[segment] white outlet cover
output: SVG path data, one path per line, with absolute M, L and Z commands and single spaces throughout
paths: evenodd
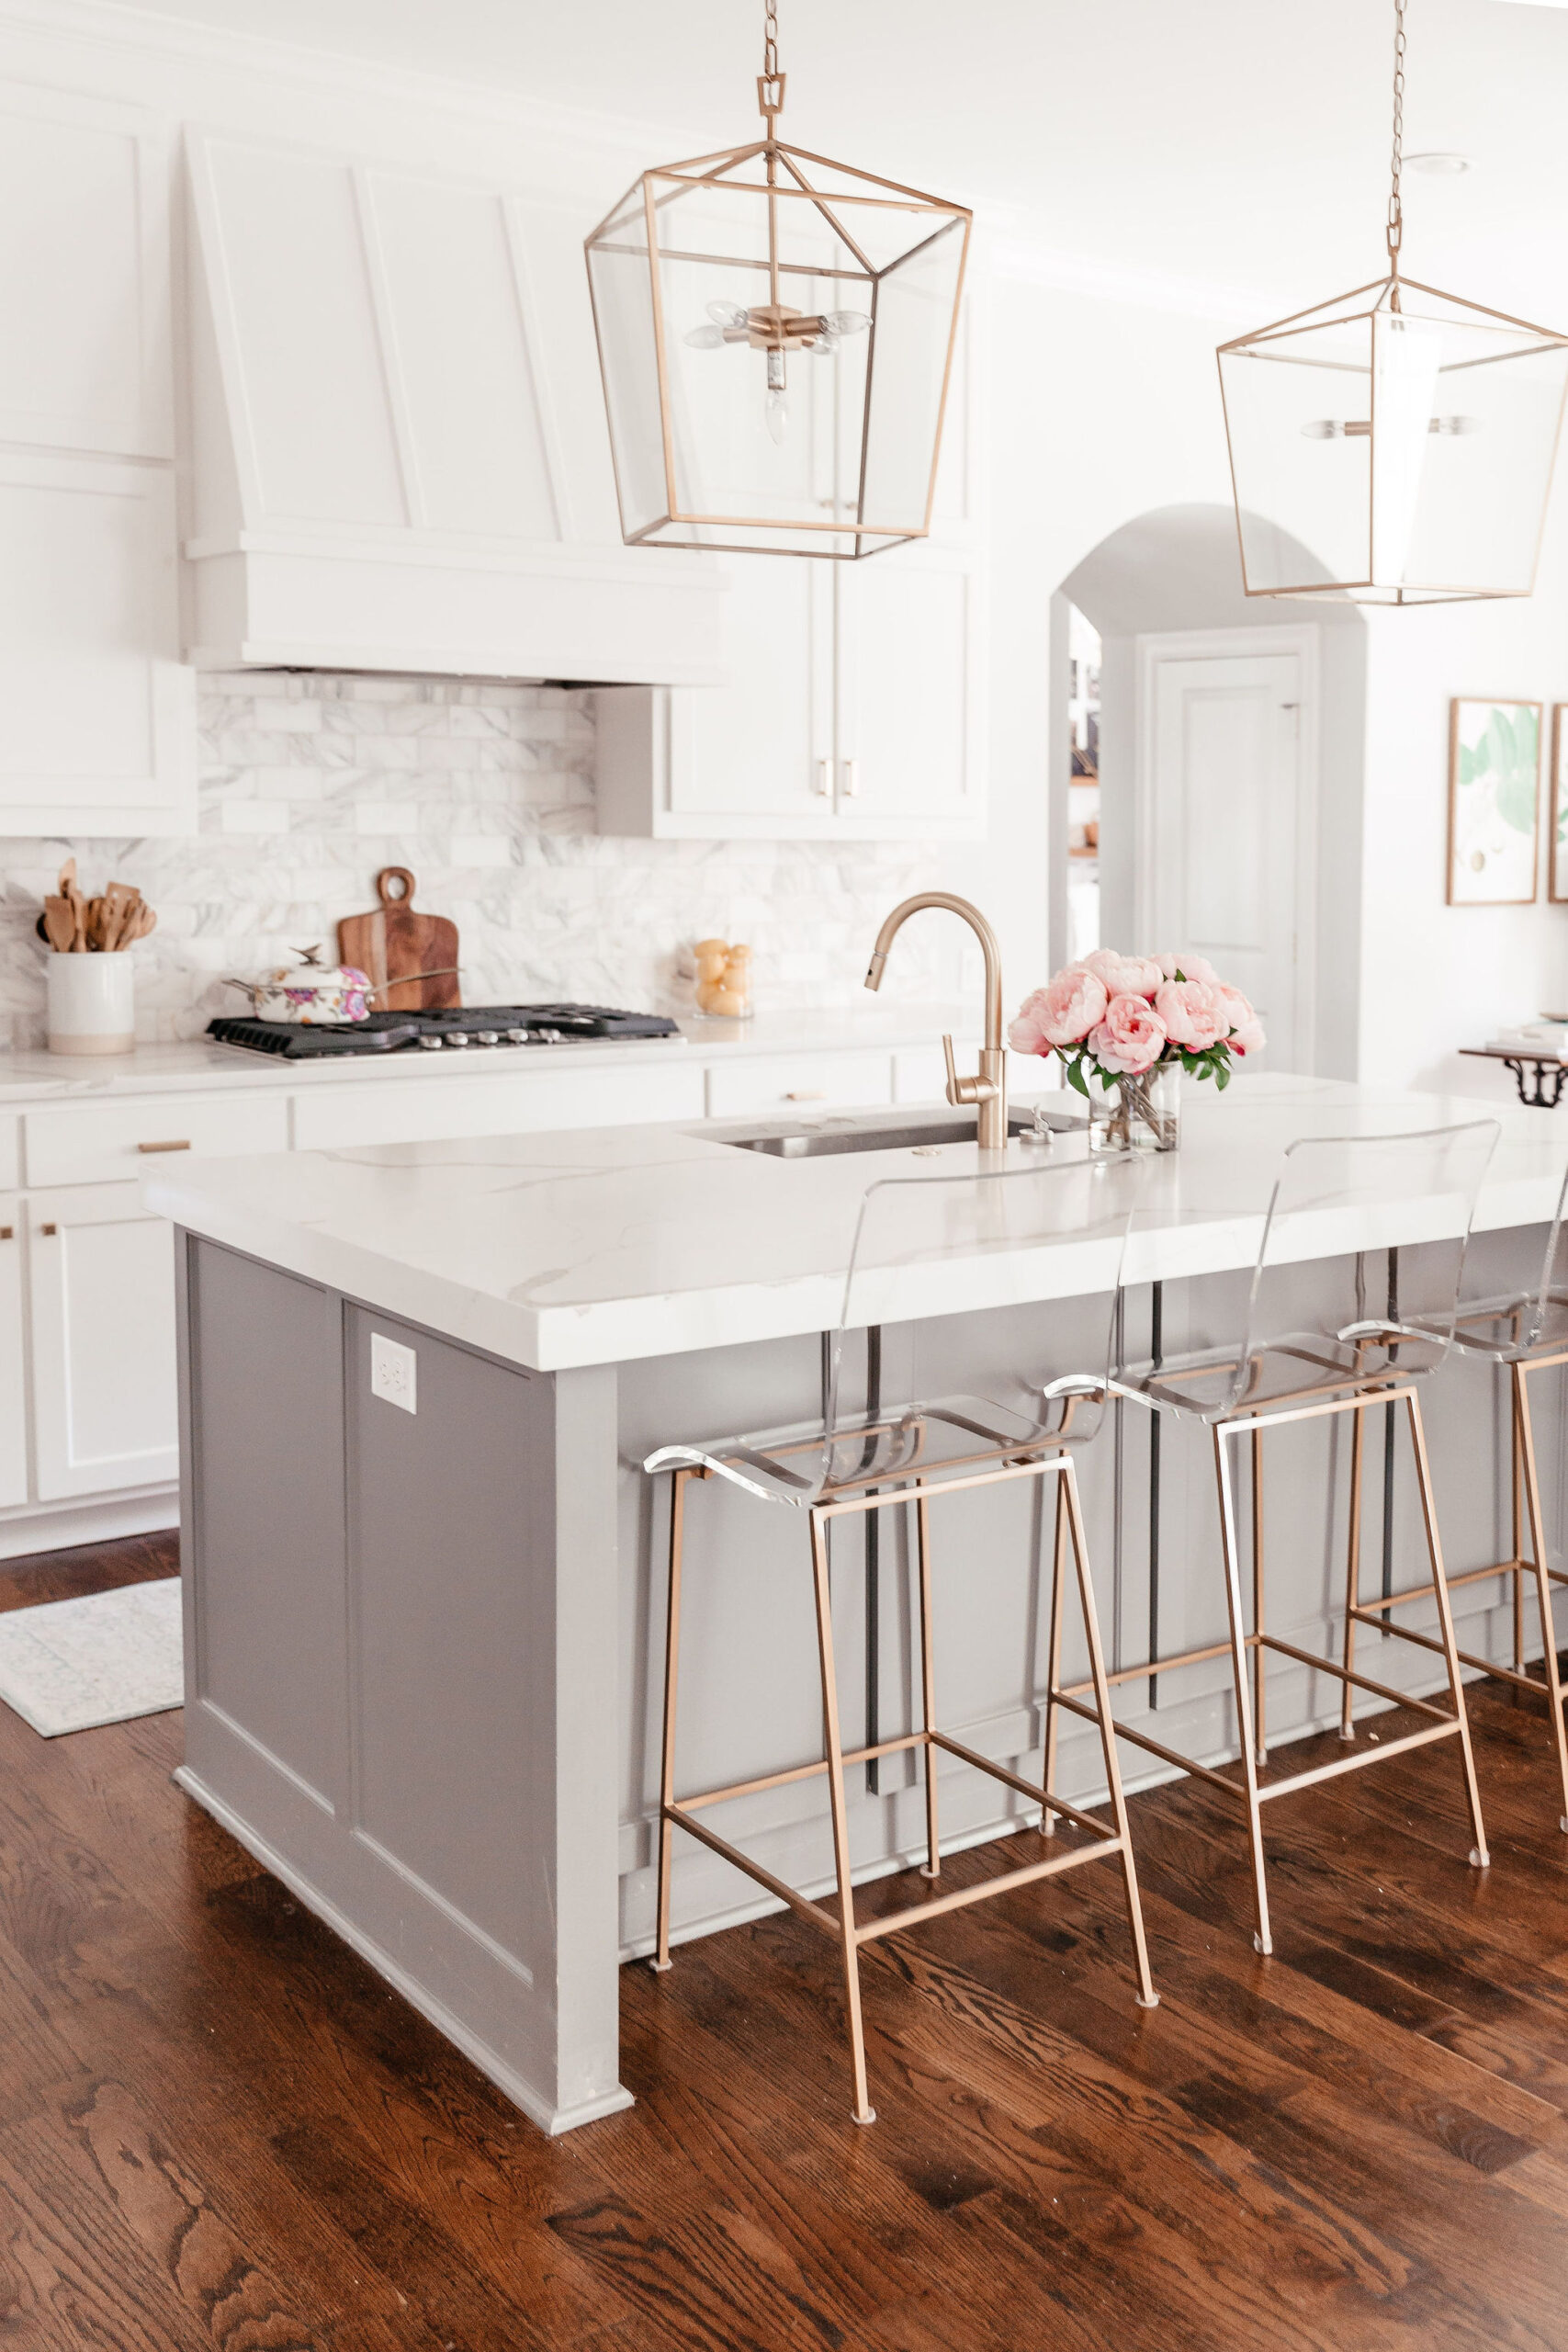
M 378 1333 L 371 1333 L 370 1383 L 372 1395 L 413 1415 L 417 1409 L 417 1357 L 415 1350 Z

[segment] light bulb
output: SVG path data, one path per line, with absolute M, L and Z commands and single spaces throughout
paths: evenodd
M 766 355 L 766 379 L 765 420 L 768 432 L 776 445 L 782 446 L 787 436 L 788 409 L 784 352 L 779 349 L 769 349 Z
M 728 300 L 716 300 L 706 304 L 707 315 L 722 328 L 743 329 L 749 325 L 750 314 L 746 309 Z
M 806 347 L 815 357 L 831 357 L 840 347 L 839 338 L 827 333 L 821 333 Z
M 683 336 L 687 345 L 699 349 L 710 349 L 721 347 L 725 345 L 726 337 L 723 328 L 716 324 L 697 325 Z
M 869 314 L 849 310 L 841 310 L 824 314 L 824 325 L 834 335 L 840 336 L 857 334 L 866 330 L 870 324 Z

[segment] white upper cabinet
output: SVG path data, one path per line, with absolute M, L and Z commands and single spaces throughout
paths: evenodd
M 601 693 L 598 700 L 598 824 L 604 833 L 660 838 L 976 838 L 985 831 L 983 585 L 978 565 L 973 441 L 975 315 L 967 305 L 952 377 L 931 540 L 852 563 L 755 555 L 728 557 L 728 685 L 650 693 Z
M 0 82 L 0 831 L 17 835 L 121 835 L 188 831 L 195 824 L 195 680 L 180 665 L 170 362 L 169 141 L 138 109 L 19 83 Z
M 260 662 L 677 684 L 719 677 L 723 578 L 712 558 L 623 549 L 615 532 L 606 437 L 558 433 L 562 407 L 581 407 L 585 388 L 569 383 L 564 404 L 546 361 L 553 345 L 571 339 L 591 368 L 593 348 L 579 234 L 569 300 L 553 216 L 494 185 L 208 130 L 188 137 L 198 266 L 193 295 L 193 404 L 196 424 L 195 650 L 198 663 Z M 603 494 L 577 495 L 568 473 L 602 468 Z M 582 538 L 584 510 L 605 516 L 605 540 Z
M 167 142 L 131 107 L 7 81 L 0 84 L 0 441 L 109 455 L 172 458 L 168 223 L 169 155 Z

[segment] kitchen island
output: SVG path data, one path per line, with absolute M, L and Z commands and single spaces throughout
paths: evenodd
M 627 2103 L 617 2072 L 616 1964 L 650 1944 L 665 1498 L 637 1467 L 655 1446 L 807 1418 L 819 1405 L 820 1333 L 836 1322 L 860 1199 L 878 1177 L 975 1170 L 973 1143 L 790 1158 L 737 1148 L 760 1124 L 631 1127 L 164 1164 L 144 1180 L 147 1202 L 178 1227 L 186 1614 L 186 1787 L 547 2130 L 568 2129 Z M 1181 1151 L 1145 1162 L 1127 1272 L 1134 1322 L 1160 1283 L 1168 1348 L 1197 1335 L 1255 1255 L 1278 1154 L 1293 1136 L 1424 1127 L 1491 1114 L 1489 1105 L 1264 1074 L 1189 1094 Z M 711 1487 L 694 1497 L 688 1521 L 682 1786 L 739 1780 L 820 1754 L 808 1578 L 799 1518 Z M 943 1721 L 998 1760 L 1038 1751 L 1040 1527 L 1013 1487 L 953 1498 L 935 1530 Z M 953 1258 L 899 1272 L 883 1333 L 886 1400 L 1075 1368 L 1103 1250 L 1041 1251 L 1037 1305 L 976 1307 L 971 1269 Z M 1101 1437 L 1084 1465 L 1089 1532 L 1109 1646 L 1144 1657 L 1156 1605 L 1164 1651 L 1211 1640 L 1224 1617 L 1206 1453 L 1167 1440 L 1161 1590 L 1152 1588 L 1128 1498 L 1146 1472 L 1142 1422 Z M 1271 1613 L 1304 1649 L 1326 1645 L 1344 1464 L 1322 1426 L 1283 1437 L 1269 1491 Z M 1451 1567 L 1505 1556 L 1506 1435 L 1485 1373 L 1451 1363 L 1427 1404 Z M 1543 1122 L 1509 1111 L 1476 1217 L 1489 1277 L 1529 1280 L 1561 1181 L 1561 1148 Z M 854 1602 L 865 1559 L 849 1534 L 834 1554 L 843 1689 L 899 1731 L 914 1673 L 902 1540 L 883 1544 L 883 1637 L 869 1676 Z M 739 1800 L 726 1833 L 807 1891 L 830 1879 L 820 1787 L 807 1781 Z M 919 1848 L 919 1792 L 901 1758 L 852 1777 L 856 1875 L 886 1872 Z M 1159 1693 L 1162 1736 L 1198 1757 L 1235 1753 L 1226 1665 L 1218 1659 L 1168 1678 Z M 720 1859 L 696 1848 L 677 1856 L 676 1932 L 699 1934 L 773 1906 Z M 1338 1690 L 1303 1666 L 1270 1681 L 1276 1739 L 1337 1719 Z M 951 1844 L 993 1836 L 1029 1809 L 955 1767 Z M 1461 1643 L 1497 1657 L 1507 1617 L 1498 1579 L 1464 1589 Z M 1062 1747 L 1062 1792 L 1092 1804 L 1099 1774 L 1093 1735 Z M 1089 1205 L 1097 1175 L 1080 1136 L 1059 1136 L 1047 1155 Z M 1396 1581 L 1414 1581 L 1416 1505 L 1396 1481 L 1393 1519 Z M 1435 1686 L 1423 1654 L 1388 1644 L 1380 1675 L 1412 1692 Z M 1325 1218 L 1320 1255 L 1336 1259 L 1400 1237 Z M 1541 1431 L 1548 1498 L 1562 1477 L 1556 1427 Z

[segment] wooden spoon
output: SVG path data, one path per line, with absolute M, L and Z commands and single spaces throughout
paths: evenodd
M 65 898 L 51 896 L 45 899 L 43 918 L 50 944 L 55 952 L 71 953 L 75 943 L 75 922 L 72 908 Z

